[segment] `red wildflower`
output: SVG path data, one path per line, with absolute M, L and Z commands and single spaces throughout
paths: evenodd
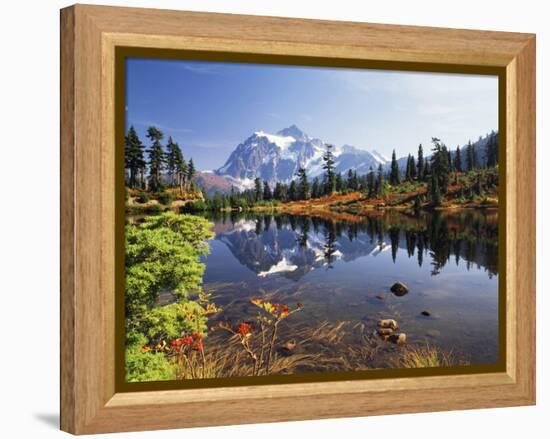
M 273 304 L 272 304 L 274 312 L 277 313 L 278 313 L 279 305 L 280 304 L 275 303 Z
M 171 345 L 174 349 L 179 350 L 180 350 L 181 346 L 181 340 L 179 339 L 175 339 L 171 341 Z
M 201 351 L 203 350 L 203 345 L 202 340 L 201 342 L 200 340 L 196 342 L 194 346 L 194 349 Z
M 178 340 L 180 340 L 182 344 L 186 345 L 188 348 L 193 342 L 193 338 L 190 336 L 186 336 L 188 337 L 182 337 L 182 338 Z
M 240 323 L 238 326 L 236 331 L 238 334 L 245 335 L 249 334 L 254 328 L 254 326 L 248 323 Z
M 195 332 L 191 335 L 193 339 L 198 340 L 202 340 L 202 335 L 200 333 L 196 332 Z

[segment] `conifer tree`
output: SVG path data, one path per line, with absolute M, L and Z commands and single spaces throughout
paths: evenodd
M 369 198 L 373 197 L 375 194 L 375 177 L 374 172 L 371 166 L 367 175 L 367 194 Z
M 382 164 L 379 164 L 378 170 L 378 174 L 376 184 L 376 195 L 379 196 L 384 196 L 385 194 L 384 170 Z
M 335 175 L 335 188 L 337 192 L 341 192 L 345 189 L 344 186 L 344 181 L 341 173 L 339 173 Z
M 315 177 L 313 180 L 312 184 L 311 193 L 312 198 L 319 198 L 322 194 L 321 186 L 319 181 L 318 177 Z
M 260 178 L 256 177 L 254 181 L 254 199 L 257 203 L 258 202 L 263 200 L 263 191 L 262 182 Z
M 299 199 L 299 197 L 297 185 L 295 181 L 293 180 L 292 180 L 289 187 L 288 196 L 291 201 L 295 201 Z
M 299 168 L 296 175 L 297 175 L 299 181 L 298 186 L 299 184 L 298 190 L 299 198 L 303 200 L 309 199 L 310 195 L 310 189 L 308 180 L 306 170 L 305 168 Z
M 161 175 L 164 166 L 165 156 L 162 144 L 160 142 L 163 138 L 163 133 L 155 127 L 152 126 L 148 128 L 147 137 L 151 140 L 152 144 L 148 151 L 149 157 L 149 180 L 150 190 L 157 191 L 162 188 Z
M 326 151 L 323 156 L 323 169 L 325 170 L 324 179 L 324 193 L 328 195 L 332 194 L 335 190 L 335 176 L 334 167 L 335 165 L 334 156 L 332 152 L 333 145 L 329 144 L 326 144 Z
M 177 170 L 177 166 L 178 154 L 179 146 L 175 143 L 173 141 L 172 137 L 170 136 L 167 143 L 166 147 L 167 151 L 166 156 L 166 168 L 168 173 L 170 186 L 174 186 L 175 182 L 175 178 Z
M 263 200 L 267 201 L 271 201 L 273 197 L 273 195 L 270 187 L 268 182 L 266 181 L 264 181 L 263 188 Z
M 460 148 L 458 145 L 457 147 L 454 158 L 454 167 L 456 172 L 462 172 L 462 161 Z
M 125 137 L 125 168 L 129 170 L 129 179 L 128 183 L 131 188 L 135 188 L 138 184 L 138 177 L 141 173 L 141 180 L 143 177 L 142 173 L 145 166 L 144 153 L 144 146 L 138 136 L 136 131 L 132 125 L 128 131 L 127 135 Z M 140 181 L 141 185 L 144 182 Z
M 392 153 L 391 165 L 390 176 L 390 183 L 391 185 L 395 185 L 399 184 L 401 179 L 400 176 L 400 171 L 397 162 L 395 148 Z
M 196 174 L 196 171 L 193 160 L 191 157 L 187 165 L 187 178 L 190 183 L 192 182 Z
M 418 179 L 420 180 L 424 179 L 425 175 L 425 164 L 423 154 L 423 149 L 422 144 L 419 144 L 418 150 L 417 167 L 417 171 Z

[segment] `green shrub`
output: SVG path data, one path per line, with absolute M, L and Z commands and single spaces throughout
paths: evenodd
M 169 192 L 162 192 L 164 193 L 160 193 L 158 197 L 158 202 L 164 205 L 171 205 L 173 201 L 173 194 Z
M 185 213 L 200 212 L 208 210 L 208 206 L 205 202 L 201 200 L 198 200 L 193 202 L 187 203 L 183 206 L 181 210 Z
M 140 194 L 137 198 L 137 202 L 141 203 L 141 204 L 149 202 L 150 199 L 148 195 L 143 193 L 144 194 Z
M 159 214 L 163 212 L 163 208 L 162 205 L 158 204 L 153 204 L 149 206 L 147 206 L 146 210 L 148 213 L 155 214 Z
M 162 353 L 152 352 L 142 352 L 142 347 L 148 342 L 145 336 L 135 334 L 132 338 L 132 343 L 127 345 L 125 355 L 126 377 L 126 382 L 156 381 L 167 380 L 174 380 L 176 376 L 177 365 Z

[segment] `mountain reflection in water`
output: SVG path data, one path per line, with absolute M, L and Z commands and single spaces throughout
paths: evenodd
M 428 342 L 459 353 L 473 364 L 497 362 L 498 358 L 498 214 L 496 210 L 464 210 L 456 212 L 422 213 L 415 217 L 395 211 L 380 212 L 370 217 L 350 217 L 343 220 L 307 216 L 222 213 L 208 217 L 214 224 L 215 237 L 210 241 L 211 252 L 205 259 L 204 288 L 213 292 L 216 303 L 224 307 L 224 318 L 236 321 L 250 315 L 249 298 L 267 294 L 276 301 L 291 303 L 299 301 L 306 307 L 294 319 L 300 323 L 314 325 L 324 321 L 358 321 L 374 327 L 376 320 L 389 316 L 397 317 L 410 342 Z M 393 296 L 388 289 L 398 280 L 410 287 L 410 293 L 402 297 Z M 423 318 L 420 313 L 425 310 L 430 310 L 431 318 Z M 381 293 L 386 300 L 377 299 Z

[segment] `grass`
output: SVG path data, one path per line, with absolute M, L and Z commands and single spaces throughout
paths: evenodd
M 447 351 L 431 345 L 428 345 L 415 347 L 413 346 L 408 346 L 403 349 L 400 360 L 400 366 L 406 368 L 445 367 L 468 364 L 463 360 L 458 360 L 452 351 Z

